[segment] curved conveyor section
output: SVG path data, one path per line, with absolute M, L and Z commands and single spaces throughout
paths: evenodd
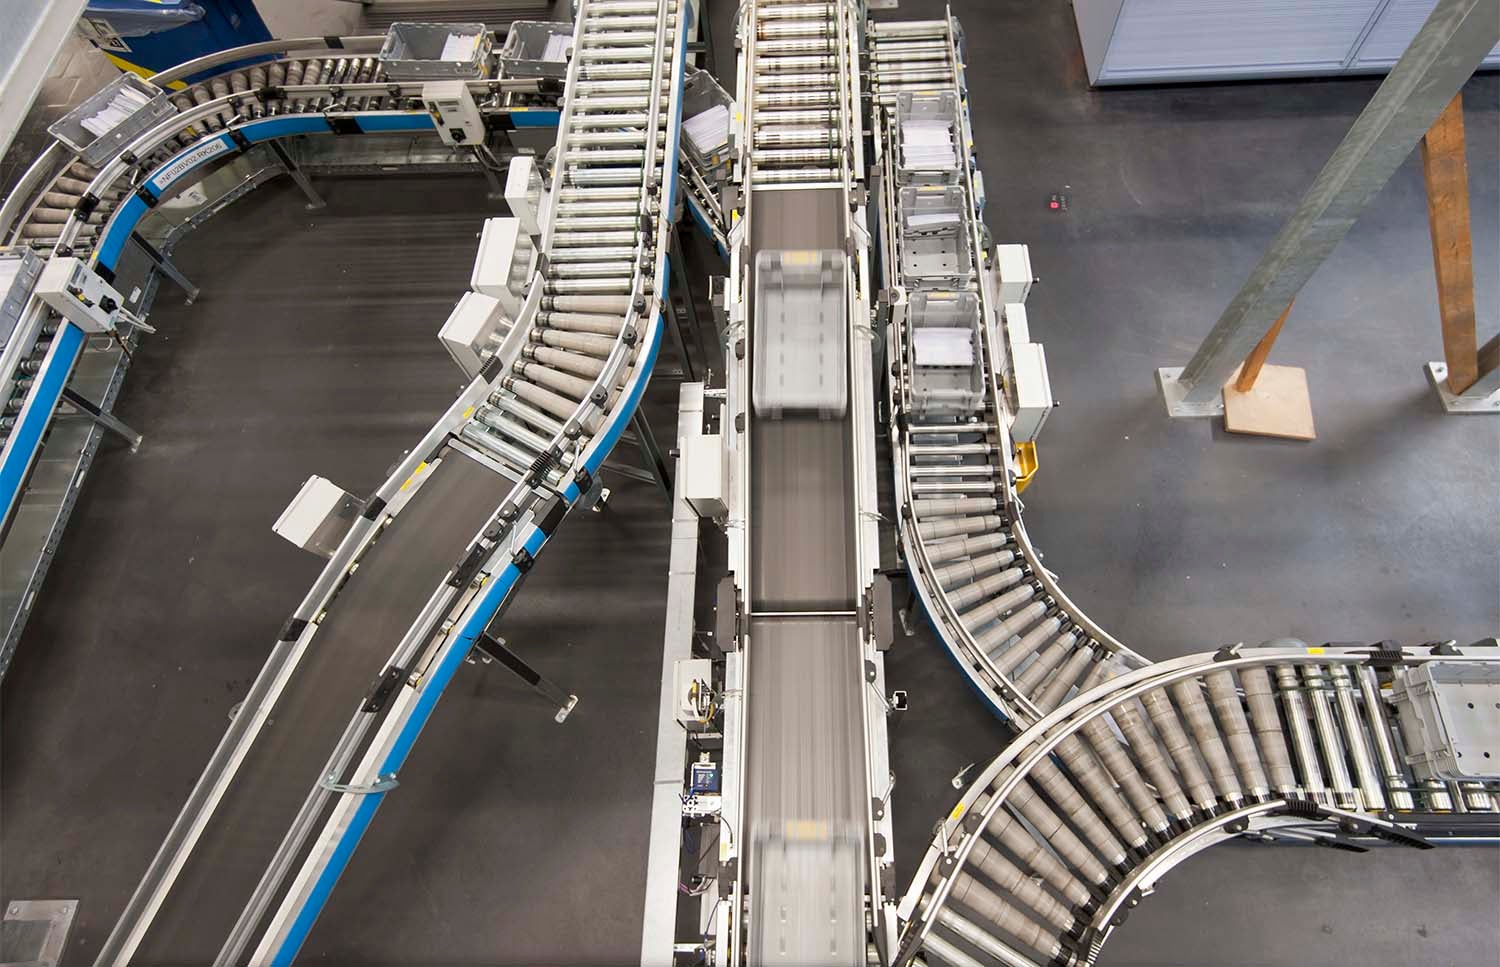
M 558 159 L 544 216 L 541 271 L 532 281 L 524 309 L 495 357 L 377 492 L 287 626 L 276 648 L 98 959 L 99 964 L 287 964 L 294 958 L 444 689 L 485 628 L 504 608 L 563 517 L 586 493 L 639 402 L 660 345 L 670 224 L 657 216 L 673 201 L 687 4 L 681 0 L 586 0 L 581 6 L 560 125 Z M 246 123 L 290 123 L 316 130 L 326 119 L 317 115 Z M 103 260 L 114 221 L 129 217 L 127 201 L 113 216 L 96 251 Z
M 337 39 L 339 47 L 306 53 L 334 42 L 327 39 L 269 42 L 217 53 L 151 78 L 159 85 L 253 57 L 279 58 L 210 77 L 170 96 L 177 111 L 127 144 L 95 169 L 54 141 L 34 163 L 0 209 L 0 237 L 13 249 L 86 258 L 94 272 L 113 282 L 123 254 L 150 208 L 193 185 L 220 163 L 259 144 L 313 134 L 434 134 L 433 122 L 420 101 L 421 84 L 389 82 L 375 56 L 351 56 L 351 52 L 379 49 L 380 36 Z M 0 533 L 19 506 L 29 474 L 39 458 L 64 388 L 92 345 L 81 330 L 57 316 L 33 294 L 0 357 Z M 536 77 L 473 81 L 474 94 L 492 123 L 515 126 L 550 125 L 557 121 L 557 109 L 540 103 L 556 99 Z M 94 341 L 92 351 L 117 357 L 121 350 L 107 339 Z M 134 349 L 138 331 L 129 326 L 120 335 L 119 346 Z M 147 304 L 130 306 L 137 316 L 146 314 Z M 129 357 L 113 362 L 122 374 Z
M 982 235 L 958 26 L 951 20 L 869 25 L 869 69 L 882 159 L 882 248 L 892 306 L 890 333 L 893 460 L 900 543 L 915 593 L 952 658 L 990 708 L 1022 730 L 942 823 L 902 907 L 901 964 L 919 955 L 951 967 L 1091 963 L 1109 932 L 1162 874 L 1198 850 L 1243 833 L 1283 830 L 1283 838 L 1344 834 L 1424 845 L 1411 830 L 1492 840 L 1498 836 L 1495 787 L 1440 782 L 1408 765 L 1396 713 L 1384 693 L 1424 662 L 1500 665 L 1493 646 L 1414 657 L 1379 648 L 1264 648 L 1151 664 L 1110 637 L 1069 600 L 1042 565 L 1021 521 L 1018 457 L 1010 434 L 1004 315 Z M 977 317 L 975 386 L 925 365 L 915 350 L 920 327 L 936 325 L 950 332 Z M 903 124 L 951 118 L 959 171 L 954 178 L 909 162 Z
M 915 592 L 945 646 L 978 693 L 1001 716 L 1026 725 L 1079 686 L 1096 662 L 1112 655 L 1135 666 L 1145 662 L 1112 638 L 1070 601 L 1040 561 L 1021 520 L 1007 402 L 999 300 L 982 231 L 958 29 L 954 20 L 869 24 L 869 71 L 875 96 L 876 136 L 882 143 L 882 236 L 887 292 L 901 294 L 893 308 L 890 327 L 892 439 L 900 544 Z M 965 314 L 979 321 L 974 347 L 978 387 L 929 389 L 916 358 L 916 331 L 941 316 L 945 334 L 966 323 Z M 901 119 L 931 109 L 933 119 L 949 121 L 957 165 L 952 175 L 910 163 Z
M 940 827 L 901 908 L 905 921 L 900 963 L 910 962 L 920 947 L 931 961 L 955 967 L 1091 963 L 1112 930 L 1166 872 L 1203 848 L 1249 833 L 1342 844 L 1348 839 L 1373 839 L 1426 848 L 1423 834 L 1490 840 L 1500 834 L 1495 784 L 1437 781 L 1407 762 L 1418 759 L 1419 717 L 1392 699 L 1420 686 L 1412 676 L 1428 665 L 1494 681 L 1500 655 L 1492 639 L 1465 649 L 1442 646 L 1414 654 L 1387 647 L 1315 647 L 1277 643 L 1161 662 L 1113 677 L 1108 663 L 1095 665 L 1078 697 L 1039 720 L 988 765 Z

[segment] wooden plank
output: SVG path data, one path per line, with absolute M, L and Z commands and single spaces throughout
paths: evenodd
M 1234 383 L 1236 390 L 1243 393 L 1252 389 L 1293 306 L 1289 304 L 1266 334 L 1246 358 Z
M 1444 110 L 1422 141 L 1421 151 L 1427 194 L 1429 219 L 1449 392 L 1460 394 L 1479 379 L 1469 202 L 1461 90 Z
M 1253 388 L 1246 392 L 1240 391 L 1232 380 L 1223 387 L 1225 428 L 1229 432 L 1307 441 L 1316 438 L 1305 369 L 1298 367 L 1268 365 L 1263 368 Z

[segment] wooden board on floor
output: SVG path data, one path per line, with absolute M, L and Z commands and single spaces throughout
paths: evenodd
M 1224 414 L 1226 431 L 1299 440 L 1315 440 L 1315 430 L 1305 369 L 1299 367 L 1266 365 L 1262 369 L 1252 389 L 1242 393 L 1235 389 L 1234 383 L 1238 373 L 1224 387 Z

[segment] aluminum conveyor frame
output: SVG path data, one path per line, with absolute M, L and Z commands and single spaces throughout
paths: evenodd
M 516 324 L 482 372 L 373 496 L 296 614 L 98 961 L 102 964 L 132 962 L 186 863 L 198 862 L 194 848 L 232 791 L 238 769 L 273 722 L 285 732 L 287 715 L 277 700 L 297 678 L 317 629 L 343 613 L 328 608 L 342 588 L 360 585 L 354 568 L 383 561 L 381 533 L 404 534 L 397 517 L 441 482 L 488 481 L 498 505 L 453 547 L 437 546 L 435 530 L 421 551 L 458 562 L 436 576 L 437 588 L 407 621 L 383 670 L 357 706 L 322 769 L 285 777 L 309 793 L 262 875 L 213 962 L 290 963 L 444 689 L 489 623 L 500 612 L 567 511 L 591 493 L 593 481 L 639 402 L 660 346 L 671 224 L 659 214 L 673 210 L 682 74 L 690 4 L 681 0 L 648 0 L 654 26 L 640 31 L 631 18 L 641 0 L 595 0 L 582 4 L 564 101 L 552 190 L 544 203 L 543 251 L 557 260 L 542 260 Z M 579 278 L 559 246 L 579 244 L 600 203 L 589 200 L 597 185 L 636 185 L 630 192 L 601 188 L 604 208 L 628 212 L 638 254 L 615 274 L 592 270 Z M 297 131 L 322 132 L 330 122 L 317 116 L 250 122 L 166 162 L 161 187 L 245 138 L 252 125 L 294 125 Z M 646 76 L 639 83 L 591 80 L 601 58 L 617 68 L 638 62 Z M 449 515 L 453 523 L 486 508 L 470 492 Z M 395 114 L 402 125 L 432 124 L 425 112 Z M 366 682 L 379 668 L 349 667 L 339 673 Z M 122 205 L 110 222 L 131 218 L 134 199 Z M 598 148 L 600 126 L 620 131 Z M 118 249 L 100 245 L 105 268 Z M 639 110 L 631 114 L 631 91 L 640 87 Z M 624 148 L 633 129 L 640 148 Z M 264 794 L 254 788 L 237 790 L 240 797 Z M 185 903 L 209 902 L 195 892 Z

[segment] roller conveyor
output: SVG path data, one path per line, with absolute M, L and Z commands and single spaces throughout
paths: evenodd
M 1421 747 L 1429 713 L 1408 699 L 1437 680 L 1484 682 L 1491 698 L 1500 682 L 1500 647 L 1493 638 L 1467 648 L 1309 647 L 1291 641 L 1178 659 L 1126 672 L 1111 661 L 1091 665 L 1081 695 L 1025 731 L 985 769 L 940 828 L 900 909 L 906 920 L 899 964 L 924 950 L 927 962 L 959 967 L 996 961 L 1009 965 L 1091 963 L 1124 916 L 1168 871 L 1201 849 L 1241 836 L 1346 845 L 1353 840 L 1429 848 L 1428 837 L 1492 840 L 1500 835 L 1500 783 L 1482 765 L 1459 768 L 1472 778 L 1443 778 Z
M 577 76 L 590 62 L 590 47 L 573 60 L 561 113 L 558 158 L 543 219 L 543 253 L 598 246 L 592 233 L 568 224 L 568 206 L 604 207 L 627 215 L 630 249 L 625 259 L 545 262 L 532 280 L 524 309 L 485 368 L 376 494 L 297 613 L 99 959 L 99 963 L 288 963 L 296 954 L 384 795 L 397 785 L 396 775 L 438 697 L 490 621 L 509 599 L 567 510 L 591 492 L 600 466 L 637 405 L 660 343 L 668 223 L 657 217 L 674 192 L 686 4 L 662 0 L 647 23 L 622 22 L 617 6 L 603 0 L 595 13 L 585 3 L 577 30 L 600 38 L 599 23 L 646 52 L 637 61 L 651 77 L 625 104 L 602 107 L 575 93 Z M 614 147 L 577 146 L 570 139 L 576 119 L 616 117 Z M 589 174 L 618 174 L 633 190 L 594 193 Z M 644 119 L 635 127 L 617 120 L 626 115 Z

